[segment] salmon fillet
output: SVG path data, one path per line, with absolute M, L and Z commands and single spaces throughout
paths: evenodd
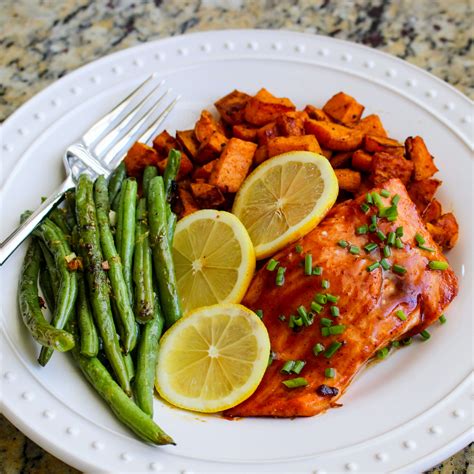
M 370 216 L 378 210 L 373 205 L 367 214 L 360 208 L 366 196 L 336 205 L 318 226 L 298 242 L 279 252 L 273 257 L 286 269 L 284 285 L 280 287 L 275 284 L 276 271 L 269 271 L 264 267 L 257 272 L 243 301 L 244 305 L 254 310 L 263 310 L 263 321 L 267 328 L 275 357 L 255 393 L 247 400 L 226 412 L 226 416 L 267 416 L 280 417 L 313 416 L 334 406 L 357 372 L 376 352 L 391 342 L 417 333 L 436 321 L 457 294 L 459 284 L 451 267 L 444 271 L 428 269 L 429 260 L 447 261 L 427 231 L 401 181 L 393 179 L 384 183 L 383 188 L 393 196 L 399 194 L 398 217 L 394 222 L 379 218 L 378 227 L 385 235 L 403 225 L 403 250 L 391 246 L 391 256 L 386 259 L 391 265 L 395 263 L 407 269 L 403 275 L 379 267 L 369 273 L 367 266 L 382 259 L 381 246 L 369 253 L 362 248 L 369 242 L 380 242 L 374 233 L 356 235 L 356 228 L 370 223 Z M 328 293 L 338 296 L 339 316 L 332 317 L 327 303 L 320 314 L 314 314 L 314 323 L 297 331 L 290 328 L 288 322 L 290 315 L 297 315 L 297 308 L 303 304 L 308 312 L 316 293 Z M 320 317 L 334 320 L 334 324 L 347 326 L 343 333 L 324 337 L 321 333 Z M 300 375 L 284 375 L 280 371 L 285 361 L 302 360 L 307 362 Z M 311 254 L 313 266 L 322 266 L 322 276 L 305 276 L 303 263 L 306 254 Z M 330 359 L 323 352 L 315 356 L 312 348 L 320 342 L 326 349 L 335 341 L 343 344 Z M 307 379 L 308 386 L 290 389 L 281 382 L 298 376 Z M 414 239 L 417 232 L 425 238 L 425 246 L 435 249 L 433 253 L 420 249 Z M 360 248 L 360 254 L 356 255 L 338 245 L 342 239 Z M 335 368 L 335 378 L 325 378 L 325 368 Z M 331 283 L 328 289 L 321 288 L 323 278 Z M 395 313 L 402 309 L 407 320 L 400 319 Z M 303 252 L 298 254 L 295 249 L 296 244 L 302 245 Z M 390 205 L 390 198 L 383 198 L 386 207 Z M 283 314 L 287 320 L 281 320 Z

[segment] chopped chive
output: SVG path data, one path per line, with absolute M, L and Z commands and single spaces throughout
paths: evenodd
M 278 261 L 272 258 L 268 261 L 266 268 L 266 269 L 270 271 L 274 271 L 278 265 L 279 263 Z
M 283 322 L 287 321 L 286 320 L 286 316 L 282 314 L 278 316 L 278 319 Z
M 312 275 L 320 276 L 322 274 L 323 270 L 321 266 L 315 266 L 312 270 Z
M 350 244 L 345 240 L 340 240 L 338 243 L 339 246 L 343 248 L 345 248 Z
M 395 313 L 395 314 L 400 320 L 404 321 L 408 318 L 403 310 L 397 310 Z
M 379 208 L 379 211 L 378 216 L 380 217 L 384 217 L 391 221 L 395 220 L 398 216 L 398 211 L 397 206 L 393 205 L 388 207 Z
M 349 249 L 349 252 L 354 255 L 356 255 L 360 254 L 360 249 L 359 247 L 355 245 L 351 245 Z
M 391 202 L 395 205 L 397 205 L 399 203 L 400 199 L 400 195 L 396 194 L 397 195 L 393 196 Z
M 384 270 L 389 270 L 390 268 L 390 264 L 384 257 L 380 262 L 380 264 Z
M 261 319 L 263 319 L 263 310 L 261 309 L 259 309 L 255 311 L 255 314 Z
M 397 220 L 398 214 L 391 214 L 387 216 L 387 219 L 389 222 L 393 222 Z
M 364 248 L 367 252 L 371 252 L 377 248 L 378 248 L 378 245 L 375 243 L 369 243 L 365 245 Z
M 329 280 L 325 279 L 323 279 L 321 283 L 321 287 L 324 289 L 328 289 L 330 287 L 330 283 Z
M 367 271 L 371 272 L 380 267 L 380 263 L 379 262 L 375 262 L 370 265 L 366 267 Z
M 323 305 L 327 303 L 327 295 L 319 293 L 315 296 L 314 300 L 318 303 Z
M 336 373 L 334 368 L 326 368 L 325 371 L 325 377 L 328 378 L 334 378 Z
M 401 342 L 401 344 L 404 346 L 408 346 L 413 342 L 413 338 L 411 337 L 410 337 L 403 339 Z
M 367 213 L 370 209 L 370 208 L 366 203 L 362 203 L 360 206 L 361 209 L 363 213 Z
M 380 194 L 381 196 L 386 198 L 390 197 L 390 192 L 388 190 L 382 189 L 380 192 Z
M 276 279 L 275 282 L 277 286 L 283 286 L 285 281 L 285 275 L 286 267 L 282 267 L 280 266 L 277 271 Z
M 296 318 L 295 316 L 294 321 L 295 326 L 301 327 L 303 324 L 303 319 L 300 317 Z
M 296 361 L 292 360 L 288 360 L 290 361 L 286 361 L 280 371 L 282 373 L 287 375 L 291 373 L 295 365 Z
M 395 247 L 399 249 L 403 249 L 404 247 L 404 245 L 402 241 L 398 236 L 395 240 Z
M 300 305 L 297 309 L 298 314 L 303 318 L 306 318 L 307 316 L 306 308 L 302 305 Z
M 449 265 L 447 262 L 441 261 L 430 261 L 428 265 L 429 268 L 433 270 L 439 270 L 443 271 L 447 269 L 448 269 Z
M 340 315 L 340 311 L 338 307 L 336 306 L 331 306 L 330 309 L 331 316 L 336 317 Z
M 424 244 L 426 240 L 425 239 L 421 234 L 417 233 L 415 235 L 415 239 L 418 245 L 422 245 Z
M 375 214 L 371 216 L 371 224 L 372 224 L 376 225 L 377 223 L 377 217 Z
M 295 326 L 295 319 L 296 319 L 294 315 L 290 315 L 290 316 L 289 320 L 288 325 L 290 328 L 294 328 Z
M 271 364 L 272 366 L 273 361 L 275 357 L 275 353 L 272 351 L 271 350 L 269 356 L 267 366 L 268 368 Z
M 321 335 L 325 337 L 329 336 L 329 328 L 327 327 L 322 327 L 321 330 Z
M 366 194 L 366 195 L 366 200 L 367 204 L 372 205 L 370 204 L 374 204 L 373 203 L 372 195 L 369 193 Z
M 395 232 L 397 237 L 402 237 L 404 234 L 403 226 L 399 226 L 399 228 L 398 226 Z
M 312 310 L 319 314 L 323 310 L 323 306 L 314 301 L 311 304 L 311 310 Z
M 303 252 L 303 248 L 302 246 L 298 244 L 298 245 L 295 246 L 295 249 L 296 253 L 301 254 Z
M 342 345 L 342 343 L 340 342 L 335 341 L 333 342 L 332 342 L 328 349 L 325 351 L 324 356 L 329 359 L 330 358 L 337 352 Z
M 325 350 L 325 347 L 320 343 L 318 343 L 314 345 L 312 351 L 315 356 L 319 355 L 319 354 Z
M 388 257 L 387 258 L 391 256 L 391 250 L 389 246 L 387 245 L 386 244 L 383 248 L 383 253 L 384 257 Z
M 327 300 L 329 302 L 333 303 L 337 303 L 339 298 L 340 297 L 336 296 L 330 294 L 326 294 Z
M 356 234 L 358 235 L 362 235 L 367 234 L 368 230 L 368 226 L 367 225 L 363 225 L 356 228 Z
M 440 324 L 444 324 L 448 321 L 447 320 L 444 314 L 443 314 L 439 317 L 438 321 L 439 319 Z
M 372 198 L 375 205 L 380 209 L 384 207 L 384 205 L 380 195 L 376 192 L 373 192 L 372 194 Z
M 396 236 L 395 232 L 389 232 L 388 236 L 387 237 L 387 245 L 393 246 L 395 243 Z
M 398 274 L 402 275 L 406 273 L 407 271 L 405 267 L 401 265 L 395 264 L 392 267 L 392 271 Z
M 396 348 L 399 347 L 400 344 L 399 341 L 392 341 L 391 346 Z
M 338 335 L 343 334 L 346 328 L 346 326 L 344 325 L 335 325 L 330 327 L 329 328 L 329 334 L 334 335 Z
M 427 247 L 423 245 L 419 245 L 418 247 L 420 250 L 424 250 L 430 252 L 435 252 L 435 249 L 428 247 Z
M 304 267 L 305 269 L 304 271 L 305 275 L 312 275 L 312 255 L 310 254 L 306 254 L 305 259 L 305 263 Z
M 378 238 L 382 241 L 384 241 L 386 239 L 386 235 L 380 230 L 377 230 L 376 234 Z
M 331 319 L 327 318 L 321 318 L 320 323 L 323 327 L 330 327 L 333 323 L 333 321 Z
M 282 382 L 287 388 L 294 389 L 294 388 L 303 387 L 308 385 L 308 383 L 306 379 L 302 377 L 298 377 L 296 378 L 283 381 Z
M 292 371 L 295 374 L 300 374 L 302 370 L 306 363 L 305 361 L 301 360 L 296 360 L 293 368 Z
M 420 335 L 425 342 L 426 340 L 430 339 L 431 335 L 430 334 L 427 330 L 424 330 L 420 332 Z
M 385 359 L 387 356 L 389 352 L 389 349 L 386 347 L 384 347 L 376 352 L 376 357 L 381 360 Z
M 370 232 L 374 233 L 375 232 L 378 230 L 376 224 L 372 223 L 373 224 L 370 224 L 368 228 Z

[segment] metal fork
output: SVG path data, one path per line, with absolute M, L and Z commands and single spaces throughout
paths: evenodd
M 149 77 L 111 111 L 89 128 L 77 142 L 68 147 L 63 157 L 63 162 L 66 172 L 66 179 L 36 211 L 5 239 L 0 245 L 0 266 L 4 263 L 15 250 L 28 236 L 49 212 L 62 200 L 65 193 L 74 188 L 80 175 L 86 171 L 93 178 L 101 174 L 108 178 L 114 169 L 123 158 L 130 146 L 137 141 L 148 143 L 181 97 L 177 96 L 170 101 L 164 100 L 170 93 L 172 89 L 163 90 L 164 81 L 158 82 L 155 73 Z

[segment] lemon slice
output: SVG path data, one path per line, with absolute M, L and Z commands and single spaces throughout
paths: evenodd
M 266 328 L 256 314 L 243 306 L 236 304 L 219 304 L 198 309 L 183 317 L 168 330 L 160 341 L 156 373 L 156 388 L 163 399 L 176 406 L 190 410 L 202 412 L 217 412 L 233 407 L 246 399 L 254 392 L 261 380 L 267 367 L 270 350 L 270 342 Z
M 232 210 L 245 226 L 254 245 L 257 259 L 265 258 L 309 232 L 320 222 L 333 205 L 338 195 L 338 184 L 336 176 L 329 162 L 325 157 L 311 152 L 296 151 L 283 154 L 266 161 L 255 169 L 247 178 L 238 192 Z
M 212 210 L 200 210 L 180 220 L 177 225 L 173 243 L 173 253 L 178 289 L 182 304 L 182 308 L 185 313 L 193 309 L 218 303 L 239 303 L 243 297 L 254 273 L 256 261 L 253 245 L 245 228 L 236 216 L 228 212 Z

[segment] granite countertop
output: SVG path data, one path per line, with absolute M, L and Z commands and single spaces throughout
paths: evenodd
M 11 113 L 35 94 L 62 76 L 82 65 L 115 51 L 154 39 L 190 32 L 231 28 L 255 28 L 284 29 L 331 36 L 364 44 L 395 55 L 423 68 L 454 86 L 469 97 L 474 98 L 472 22 L 473 14 L 471 0 L 281 0 L 156 0 L 152 1 L 128 0 L 68 0 L 60 1 L 3 0 L 0 18 L 0 121 L 5 120 Z M 10 424 L 4 417 L 0 415 L 0 473 L 60 473 L 77 472 L 41 449 Z M 431 471 L 437 473 L 474 473 L 474 450 L 472 444 Z

